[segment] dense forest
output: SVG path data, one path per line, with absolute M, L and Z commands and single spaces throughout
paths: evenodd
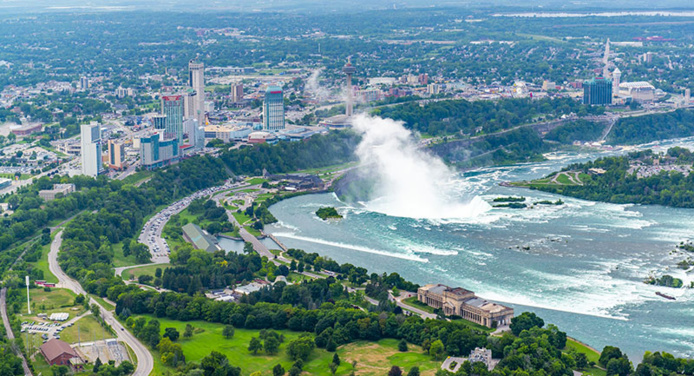
M 563 144 L 571 144 L 575 141 L 582 141 L 582 142 L 598 140 L 606 127 L 602 124 L 579 119 L 579 120 L 564 124 L 552 130 L 545 135 L 545 139 L 559 142 Z
M 637 159 L 646 164 L 652 163 L 653 159 L 657 158 L 651 150 L 634 153 L 625 156 L 601 158 L 591 162 L 572 164 L 561 171 L 578 171 L 588 175 L 581 178 L 584 185 L 548 185 L 534 184 L 530 188 L 595 201 L 601 201 L 622 204 L 626 203 L 649 204 L 689 208 L 694 208 L 694 174 L 685 175 L 681 172 L 665 171 L 646 177 L 639 178 L 633 173 L 628 173 L 631 163 Z M 681 148 L 670 148 L 663 160 L 669 160 L 670 163 L 692 165 L 693 155 L 689 150 Z M 606 173 L 593 173 L 590 169 L 603 169 Z
M 396 106 L 379 108 L 372 112 L 377 115 L 403 121 L 406 128 L 425 134 L 433 136 L 489 134 L 505 130 L 520 125 L 535 122 L 541 119 L 552 119 L 573 113 L 583 116 L 590 114 L 599 114 L 604 113 L 604 108 L 595 106 L 586 106 L 571 98 L 564 98 L 533 100 L 531 97 L 522 99 L 504 99 L 496 101 L 478 101 L 456 100 L 431 102 L 423 105 L 416 103 L 407 103 Z
M 226 150 L 220 157 L 236 175 L 259 176 L 265 170 L 269 173 L 282 173 L 343 163 L 356 159 L 353 152 L 360 138 L 350 131 L 333 131 L 325 135 L 316 135 L 302 142 L 281 141 L 275 145 L 261 144 L 257 146 Z
M 686 137 L 694 135 L 694 111 L 690 110 L 679 109 L 673 112 L 632 117 L 621 118 L 614 126 L 607 140 L 614 144 L 637 144 L 673 138 Z

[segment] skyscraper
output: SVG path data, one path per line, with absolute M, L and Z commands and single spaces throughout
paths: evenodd
M 164 138 L 169 139 L 175 138 L 178 142 L 178 145 L 182 145 L 183 137 L 183 114 L 184 110 L 183 95 L 170 95 L 168 96 L 162 96 L 162 112 L 166 117 L 165 123 Z
M 82 174 L 87 176 L 94 177 L 98 176 L 103 171 L 102 156 L 101 134 L 100 123 L 92 122 L 89 124 L 81 124 L 81 150 Z
M 143 168 L 150 170 L 177 162 L 179 159 L 179 145 L 177 139 L 161 140 L 160 135 L 156 134 L 149 136 L 140 138 L 140 163 Z
M 190 85 L 195 92 L 195 117 L 197 118 L 200 125 L 204 125 L 205 121 L 205 101 L 204 68 L 204 63 L 199 63 L 194 59 L 189 62 Z
M 89 86 L 89 81 L 88 77 L 84 76 L 83 76 L 80 78 L 79 85 L 80 90 L 85 91 L 83 90 L 88 90 Z
M 242 101 L 243 99 L 244 94 L 243 89 L 243 84 L 239 83 L 237 84 L 232 84 L 231 87 L 231 98 L 232 102 L 237 103 Z
M 595 78 L 584 82 L 583 86 L 584 92 L 583 103 L 589 105 L 607 105 L 612 103 L 612 81 L 601 77 L 602 78 Z
M 158 130 L 164 130 L 166 127 L 166 115 L 161 114 L 157 114 L 152 117 L 153 127 Z
M 621 71 L 618 67 L 613 71 L 612 76 L 612 96 L 614 97 L 618 95 L 619 93 L 619 87 L 621 80 Z
M 109 168 L 121 170 L 123 168 L 123 164 L 125 153 L 124 145 L 122 142 L 115 140 L 108 140 L 108 148 Z
M 283 92 L 281 88 L 272 86 L 267 88 L 263 106 L 263 128 L 267 131 L 273 131 L 283 129 L 285 128 L 284 103 Z
M 347 97 L 346 104 L 346 116 L 352 116 L 353 112 L 353 96 L 352 79 L 352 75 L 356 72 L 356 68 L 348 61 L 346 65 L 343 67 L 343 71 L 346 75 L 346 93 Z

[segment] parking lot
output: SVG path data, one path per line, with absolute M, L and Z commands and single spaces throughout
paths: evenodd
M 232 181 L 227 181 L 224 185 L 210 188 L 197 192 L 185 198 L 175 202 L 165 209 L 156 214 L 146 222 L 140 235 L 137 240 L 148 247 L 152 255 L 152 261 L 156 263 L 165 263 L 169 261 L 170 247 L 162 236 L 163 229 L 170 217 L 179 213 L 185 209 L 193 200 L 211 195 L 221 191 L 231 189 L 244 184 L 242 183 L 232 183 Z

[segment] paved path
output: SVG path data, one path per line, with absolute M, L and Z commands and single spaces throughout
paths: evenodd
M 136 376 L 149 376 L 153 368 L 153 357 L 147 348 L 118 322 L 113 313 L 107 310 L 94 299 L 90 298 L 90 304 L 96 304 L 100 309 L 100 313 L 104 321 L 114 329 L 118 340 L 127 343 L 134 352 L 137 359 L 137 365 L 133 375 Z M 79 283 L 65 274 L 58 264 L 57 258 L 62 242 L 62 230 L 55 234 L 48 257 L 50 272 L 58 278 L 59 282 L 56 286 L 71 289 L 74 293 L 89 296 Z
M 8 339 L 12 342 L 12 348 L 14 353 L 22 360 L 22 364 L 24 371 L 24 375 L 33 375 L 24 355 L 14 342 L 15 337 L 11 327 L 7 313 L 6 298 L 7 289 L 5 286 L 0 292 L 0 312 L 2 316 L 3 323 L 7 334 Z

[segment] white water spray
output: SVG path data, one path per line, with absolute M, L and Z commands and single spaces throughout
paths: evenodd
M 475 217 L 489 210 L 491 206 L 477 196 L 471 197 L 466 200 L 462 192 L 468 188 L 456 181 L 455 173 L 438 158 L 419 149 L 410 131 L 404 128 L 401 122 L 364 115 L 357 115 L 353 122 L 354 129 L 362 134 L 362 141 L 355 151 L 361 162 L 361 170 L 365 178 L 374 179 L 376 184 L 374 192 L 376 198 L 366 204 L 367 209 L 393 216 L 428 219 L 461 218 Z

